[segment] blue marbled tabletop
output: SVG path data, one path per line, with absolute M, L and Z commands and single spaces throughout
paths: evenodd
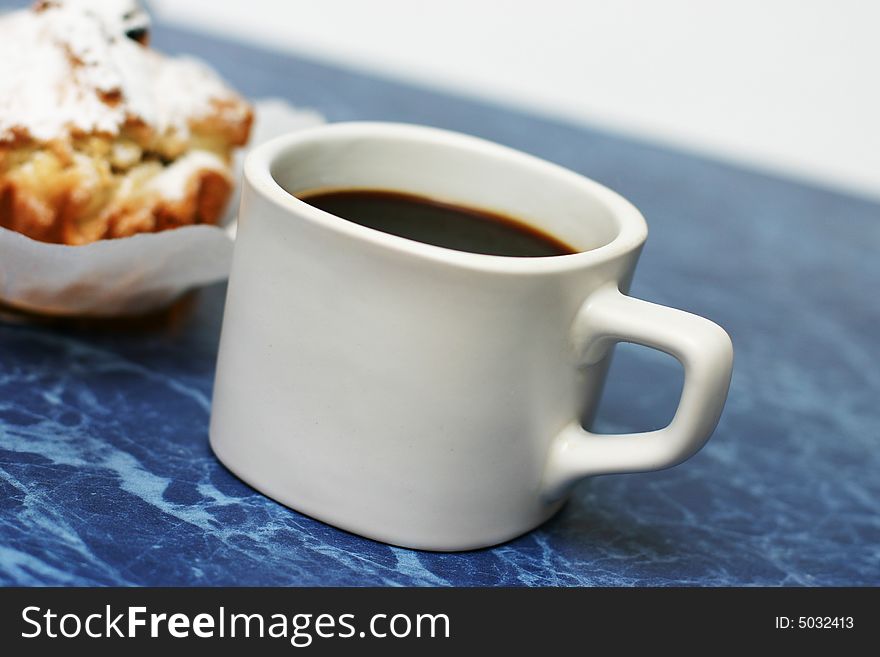
M 600 477 L 581 484 L 562 513 L 531 534 L 490 550 L 438 555 L 390 547 L 342 532 L 276 504 L 237 480 L 211 455 L 206 434 L 224 291 L 222 285 L 203 289 L 182 324 L 145 332 L 100 332 L 0 323 L 0 584 L 33 585 L 880 585 L 880 205 L 597 132 L 161 27 L 154 34 L 158 48 L 201 54 L 251 97 L 274 95 L 320 110 L 331 120 L 380 119 L 424 123 L 469 132 L 537 154 L 595 178 L 629 197 L 645 212 L 651 232 L 632 291 L 635 295 L 715 319 L 731 333 L 737 352 L 729 403 L 714 437 L 702 452 L 682 466 L 660 473 Z M 597 429 L 616 432 L 655 429 L 669 421 L 680 390 L 681 374 L 671 358 L 643 348 L 619 347 Z

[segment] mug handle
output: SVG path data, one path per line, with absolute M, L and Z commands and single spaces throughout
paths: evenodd
M 572 331 L 574 343 L 584 365 L 593 365 L 602 360 L 616 342 L 629 342 L 650 347 L 668 353 L 680 361 L 684 369 L 684 385 L 676 413 L 668 426 L 655 431 L 616 435 L 603 435 L 585 431 L 577 420 L 566 426 L 552 442 L 544 475 L 543 490 L 549 500 L 559 499 L 578 479 L 592 475 L 659 470 L 679 464 L 694 454 L 705 444 L 717 425 L 727 396 L 732 372 L 733 350 L 729 335 L 714 322 L 686 312 L 623 295 L 614 284 L 596 290 L 584 303 L 575 318 Z

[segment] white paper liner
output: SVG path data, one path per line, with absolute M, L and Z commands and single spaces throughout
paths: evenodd
M 237 184 L 226 215 L 219 226 L 200 225 L 77 246 L 50 244 L 33 240 L 19 233 L 0 227 L 0 303 L 37 313 L 60 315 L 114 316 L 149 312 L 164 306 L 189 289 L 223 280 L 228 276 L 231 259 L 239 201 L 241 173 L 244 154 L 240 152 L 236 159 L 233 174 Z M 321 124 L 325 121 L 317 112 L 294 108 L 282 99 L 263 99 L 255 102 L 255 123 L 249 148 L 278 135 Z

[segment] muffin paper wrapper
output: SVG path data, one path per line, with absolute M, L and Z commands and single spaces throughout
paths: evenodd
M 192 288 L 227 279 L 230 267 L 239 202 L 242 166 L 245 150 L 237 154 L 233 174 L 236 185 L 227 213 L 219 226 L 199 225 L 76 246 L 43 243 L 11 230 L 0 228 L 0 303 L 31 312 L 56 315 L 116 316 L 144 313 L 159 309 Z M 324 123 L 324 118 L 314 111 L 298 109 L 279 99 L 263 99 L 255 102 L 255 123 L 249 148 L 282 134 Z

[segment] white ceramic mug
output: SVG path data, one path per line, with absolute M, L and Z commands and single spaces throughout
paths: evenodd
M 214 393 L 210 437 L 214 452 L 229 469 L 263 493 L 306 514 L 355 533 L 397 545 L 434 550 L 461 550 L 497 544 L 537 526 L 559 509 L 572 485 L 585 476 L 661 469 L 685 461 L 705 443 L 717 424 L 728 390 L 732 365 L 732 342 L 719 326 L 698 316 L 625 296 L 648 229 L 639 211 L 616 193 L 571 171 L 491 142 L 436 129 L 396 124 L 354 123 L 330 125 L 281 137 L 255 149 L 246 160 L 239 226 L 228 290 Z M 301 192 L 339 188 L 392 189 L 513 215 L 581 250 L 577 254 L 537 258 L 499 257 L 450 250 L 383 233 L 328 214 L 295 198 Z M 593 414 L 604 381 L 611 347 L 620 340 L 649 346 L 671 354 L 684 364 L 684 387 L 674 420 L 662 430 L 626 435 L 598 435 L 583 429 L 576 418 Z

